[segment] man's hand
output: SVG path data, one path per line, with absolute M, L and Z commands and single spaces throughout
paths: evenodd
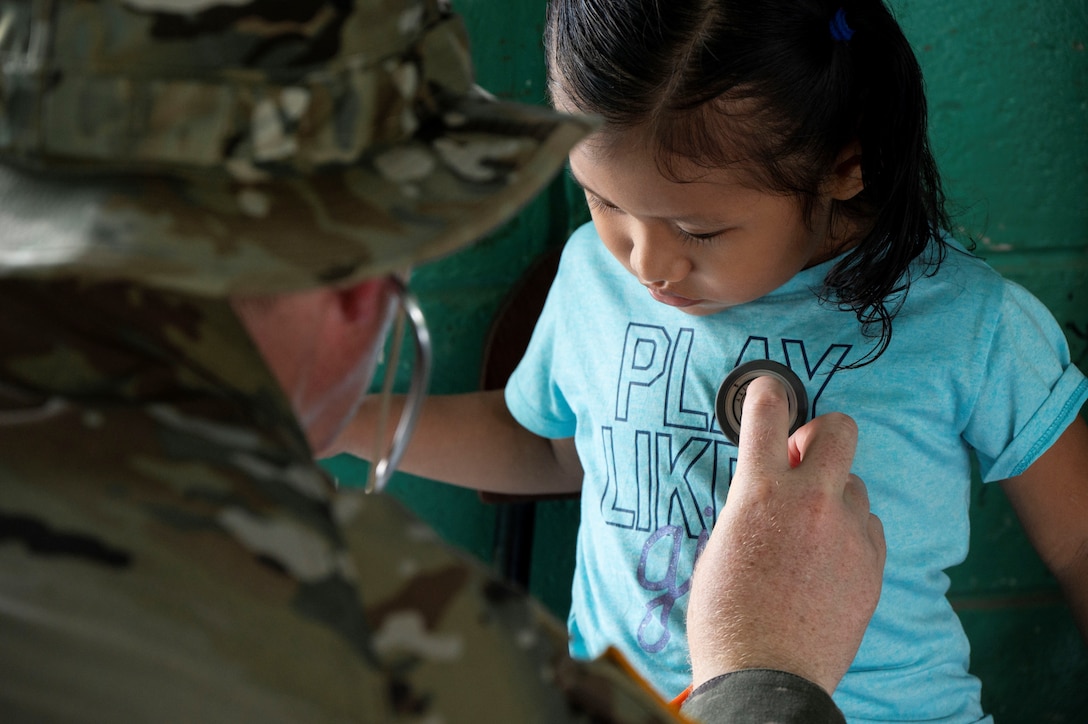
M 695 570 L 688 614 L 688 632 L 695 687 L 716 676 L 742 669 L 767 668 L 790 672 L 814 682 L 831 694 L 852 662 L 879 597 L 886 551 L 882 523 L 871 513 L 864 483 L 850 472 L 857 440 L 856 423 L 838 412 L 820 416 L 788 436 L 787 397 L 780 383 L 767 376 L 750 382 L 744 404 L 738 463 L 725 506 Z

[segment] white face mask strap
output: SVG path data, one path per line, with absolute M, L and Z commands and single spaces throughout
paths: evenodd
M 417 299 L 399 278 L 394 278 L 399 309 L 394 327 L 391 352 L 386 364 L 381 394 L 382 400 L 378 429 L 378 446 L 384 441 L 390 399 L 395 378 L 403 339 L 404 321 L 408 321 L 412 329 L 415 343 L 415 356 L 408 395 L 394 434 L 387 451 L 371 466 L 366 486 L 366 493 L 381 492 L 385 487 L 404 453 L 409 439 L 418 419 L 429 385 L 432 360 L 432 350 L 429 332 Z

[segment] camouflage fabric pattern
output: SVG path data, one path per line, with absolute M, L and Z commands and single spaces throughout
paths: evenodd
M 462 22 L 437 0 L 375 0 L 281 3 L 264 0 L 104 0 L 100 2 L 7 0 L 0 7 L 0 205 L 7 212 L 0 242 L 0 276 L 67 277 L 107 280 L 123 279 L 203 295 L 270 293 L 353 282 L 431 259 L 477 240 L 528 201 L 563 163 L 567 151 L 589 128 L 586 122 L 538 108 L 495 102 L 476 89 Z
M 283 396 L 225 302 L 128 285 L 9 280 L 0 284 L 0 338 L 5 341 L 0 363 L 0 710 L 5 721 L 518 722 L 673 722 L 667 709 L 612 663 L 577 664 L 567 659 L 565 632 L 535 604 L 488 575 L 479 565 L 441 545 L 434 533 L 386 496 L 338 491 L 314 462 Z
M 4 0 L 0 5 L 0 508 L 0 719 L 5 721 L 458 722 L 671 722 L 669 711 L 614 663 L 579 664 L 566 657 L 565 633 L 540 608 L 445 546 L 390 498 L 337 491 L 314 461 L 288 403 L 224 297 L 349 283 L 425 260 L 474 241 L 539 190 L 587 127 L 585 122 L 488 100 L 474 90 L 463 31 L 437 0 L 374 0 L 280 3 L 264 0 Z

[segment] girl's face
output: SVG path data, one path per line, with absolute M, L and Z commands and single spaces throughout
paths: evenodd
M 757 299 L 785 283 L 800 270 L 829 259 L 842 248 L 829 236 L 830 195 L 818 199 L 810 226 L 806 224 L 798 199 L 755 190 L 742 184 L 742 173 L 728 169 L 707 170 L 679 161 L 675 168 L 680 178 L 695 180 L 680 183 L 662 174 L 650 145 L 632 134 L 601 146 L 583 142 L 570 155 L 571 174 L 584 190 L 597 231 L 613 256 L 646 287 L 648 293 L 657 301 L 692 315 L 707 315 Z

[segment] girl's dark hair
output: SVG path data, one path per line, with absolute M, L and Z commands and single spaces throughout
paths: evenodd
M 928 143 L 926 102 L 921 71 L 913 51 L 884 2 L 872 0 L 551 0 L 545 40 L 551 96 L 578 110 L 602 116 L 604 135 L 638 128 L 649 131 L 658 151 L 661 170 L 679 180 L 669 163 L 680 157 L 707 169 L 737 164 L 758 188 L 797 196 L 810 224 L 821 187 L 840 152 L 854 140 L 860 143 L 864 190 L 851 200 L 833 203 L 832 214 L 853 218 L 864 231 L 856 246 L 828 273 L 821 298 L 854 311 L 866 334 L 879 341 L 855 366 L 875 360 L 891 343 L 891 323 L 911 282 L 908 268 L 949 225 L 939 174 Z M 830 22 L 841 8 L 852 35 L 848 40 L 833 38 Z M 945 246 L 940 243 L 921 269 L 933 274 L 943 259 Z

